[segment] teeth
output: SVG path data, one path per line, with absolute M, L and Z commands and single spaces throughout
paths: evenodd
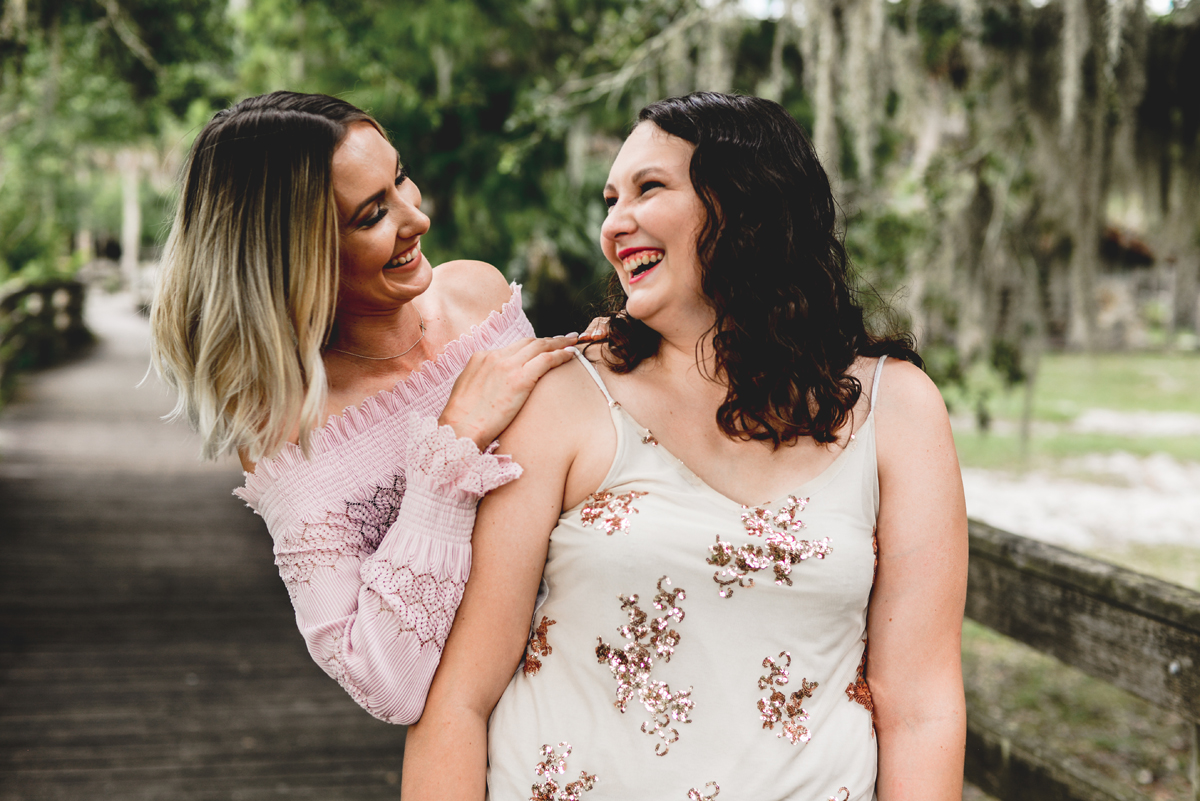
M 641 266 L 661 261 L 664 256 L 663 251 L 653 250 L 641 251 L 623 260 L 624 266 L 628 269 L 633 270 Z
M 419 253 L 419 247 L 414 247 L 405 254 L 395 259 L 390 262 L 391 265 L 400 266 L 407 264 L 416 258 Z

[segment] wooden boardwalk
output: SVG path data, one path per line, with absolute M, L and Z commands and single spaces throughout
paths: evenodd
M 235 463 L 205 465 L 196 461 L 197 441 L 181 426 L 167 426 L 158 419 L 172 404 L 154 380 L 137 389 L 148 363 L 146 324 L 126 297 L 93 294 L 89 316 L 101 344 L 76 363 L 25 377 L 15 400 L 0 416 L 0 801 L 160 799 L 398 799 L 404 730 L 372 719 L 309 659 L 285 591 L 276 571 L 265 526 L 229 491 L 241 481 Z

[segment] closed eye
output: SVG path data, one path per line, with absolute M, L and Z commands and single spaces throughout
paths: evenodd
M 382 203 L 374 214 L 362 221 L 359 226 L 361 228 L 370 228 L 377 224 L 387 216 L 388 210 L 386 203 Z M 409 172 L 407 166 L 400 169 L 395 179 L 395 185 L 398 189 L 408 180 Z
M 360 228 L 368 228 L 372 227 L 381 221 L 386 217 L 388 210 L 387 205 L 381 205 L 376 212 L 360 224 Z
M 648 181 L 641 184 L 640 189 L 643 194 L 644 194 L 655 188 L 660 188 L 664 186 L 663 182 L 655 181 Z

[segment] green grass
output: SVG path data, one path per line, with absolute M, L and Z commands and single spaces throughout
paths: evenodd
M 1035 387 L 1033 406 L 1033 430 L 1028 455 L 1023 460 L 1017 429 L 1024 401 L 1024 387 L 994 397 L 989 406 L 995 420 L 989 433 L 960 425 L 954 435 L 963 466 L 1008 470 L 1053 469 L 1060 461 L 1093 453 L 1110 453 L 1120 450 L 1142 457 L 1161 452 L 1181 461 L 1200 461 L 1200 436 L 1161 437 L 1092 433 L 1073 432 L 1068 424 L 1088 409 L 1106 409 L 1124 412 L 1179 412 L 1200 414 L 1200 353 L 1177 353 L 1165 354 L 1123 353 L 1119 354 L 1046 354 Z
M 1177 412 L 1200 413 L 1200 352 L 1154 354 L 1138 353 L 1094 354 L 1048 354 L 1043 357 L 1036 383 L 1034 406 L 1034 419 L 1057 422 L 1068 421 L 1088 408 L 1102 408 L 1124 411 Z M 996 403 L 997 416 L 1012 419 L 1019 419 L 1022 402 L 1020 389 Z
M 963 668 L 967 700 L 994 719 L 1003 721 L 1014 738 L 1034 737 L 1093 771 L 1159 799 L 1183 798 L 1189 787 L 1187 772 L 1190 744 L 1188 725 L 1182 718 L 1153 706 L 973 622 L 963 622 Z
M 1200 592 L 1200 547 L 1183 545 L 1163 544 L 1130 543 L 1112 548 L 1091 550 L 1087 554 L 1101 560 Z
M 1165 453 L 1180 461 L 1200 462 L 1200 437 L 1125 437 L 1107 434 L 1081 433 L 1059 430 L 1052 433 L 1035 433 L 1030 444 L 1028 459 L 1023 462 L 1019 439 L 1015 433 L 981 433 L 975 430 L 956 430 L 954 439 L 962 466 L 1002 470 L 1053 469 L 1064 459 L 1075 458 L 1094 453 L 1109 453 L 1124 451 L 1142 457 L 1158 453 Z

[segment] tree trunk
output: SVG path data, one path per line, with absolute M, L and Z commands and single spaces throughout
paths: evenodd
M 449 104 L 452 92 L 453 60 L 448 51 L 444 46 L 437 44 L 431 47 L 431 57 L 434 64 L 436 80 L 436 96 L 439 104 Z
M 832 4 L 823 0 L 815 0 L 808 4 L 809 24 L 816 36 L 811 49 L 814 65 L 813 96 L 815 116 L 813 135 L 813 143 L 818 155 L 832 182 L 836 185 L 840 158 L 834 97 L 834 69 L 840 49 Z
M 27 23 L 27 7 L 26 0 L 6 0 L 3 15 L 0 19 L 0 39 L 21 42 L 25 42 Z
M 773 40 L 769 74 L 767 79 L 762 82 L 758 88 L 759 96 L 778 102 L 782 101 L 785 77 L 783 62 L 783 50 L 792 33 L 792 17 L 794 0 L 784 0 L 783 11 L 777 23 Z
M 117 167 L 121 174 L 122 206 L 121 249 L 120 272 L 126 288 L 137 290 L 141 225 L 141 214 L 139 198 L 140 160 L 138 152 L 128 148 L 117 155 Z
M 686 94 L 694 89 L 692 63 L 690 53 L 689 30 L 681 28 L 671 34 L 665 50 L 663 62 L 663 80 L 668 96 L 678 96 Z
M 699 63 L 697 67 L 697 89 L 718 92 L 729 92 L 732 88 L 734 62 L 732 40 L 740 31 L 741 19 L 730 0 L 719 0 L 718 6 L 714 10 L 707 27 L 706 42 L 700 53 Z

